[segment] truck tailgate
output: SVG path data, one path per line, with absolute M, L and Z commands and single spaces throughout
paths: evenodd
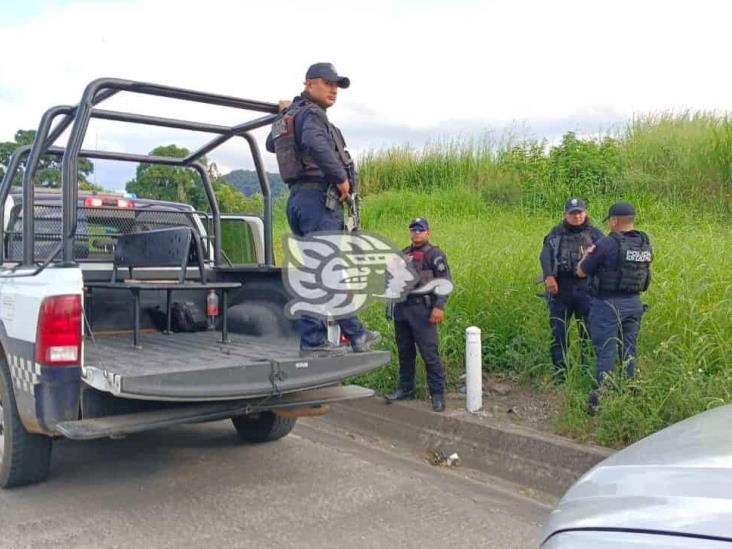
M 377 351 L 328 358 L 304 359 L 299 357 L 297 342 L 293 339 L 277 339 L 231 334 L 231 343 L 221 344 L 219 332 L 178 333 L 167 335 L 156 333 L 142 335 L 140 349 L 134 348 L 129 334 L 89 338 L 85 340 L 84 363 L 82 370 L 82 380 L 96 389 L 124 397 L 151 400 L 198 401 L 245 398 L 280 394 L 328 385 L 377 369 L 389 361 L 389 352 Z

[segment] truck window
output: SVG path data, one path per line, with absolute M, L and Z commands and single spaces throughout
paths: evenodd
M 228 259 L 233 264 L 257 264 L 257 260 L 254 235 L 251 227 L 244 219 L 230 218 L 221 218 L 222 238 L 222 250 Z

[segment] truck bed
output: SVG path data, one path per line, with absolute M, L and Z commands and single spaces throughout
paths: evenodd
M 85 338 L 83 381 L 96 389 L 124 397 L 151 400 L 191 401 L 218 400 L 276 395 L 294 391 L 337 383 L 349 377 L 362 374 L 384 365 L 389 359 L 389 352 L 377 351 L 323 359 L 303 359 L 299 357 L 297 340 L 293 338 L 269 338 L 230 333 L 231 343 L 222 344 L 220 331 L 180 333 L 166 335 L 159 332 L 141 334 L 141 349 L 133 348 L 131 334 L 97 336 Z

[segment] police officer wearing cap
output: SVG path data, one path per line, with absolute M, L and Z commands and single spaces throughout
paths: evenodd
M 286 207 L 289 227 L 296 236 L 306 236 L 314 232 L 344 230 L 343 202 L 349 197 L 351 182 L 348 177 L 355 177 L 354 166 L 341 131 L 328 120 L 326 111 L 335 104 L 339 88 L 344 89 L 350 86 L 349 78 L 339 75 L 331 63 L 317 63 L 310 66 L 305 77 L 305 88 L 289 105 L 281 101 L 283 109 L 274 123 L 266 145 L 268 150 L 276 154 L 280 174 L 291 190 Z M 324 321 L 305 316 L 298 320 L 301 356 L 331 356 L 343 353 L 345 349 L 327 342 L 327 327 Z M 366 330 L 356 317 L 339 320 L 341 330 L 349 339 L 354 352 L 369 351 L 381 338 L 379 333 Z
M 594 409 L 598 404 L 597 391 L 606 376 L 614 369 L 617 355 L 626 367 L 627 375 L 632 378 L 635 374 L 636 362 L 636 343 L 644 308 L 639 294 L 648 289 L 651 277 L 650 267 L 653 257 L 653 251 L 648 237 L 645 233 L 635 229 L 635 209 L 631 203 L 620 202 L 611 206 L 605 221 L 609 220 L 610 234 L 584 253 L 577 270 L 579 277 L 589 277 L 593 298 L 590 320 L 590 334 L 596 353 L 596 389 L 590 394 L 590 406 Z M 621 346 L 618 354 L 618 341 Z
M 545 282 L 552 335 L 551 356 L 555 371 L 555 380 L 561 383 L 565 378 L 567 349 L 568 345 L 567 334 L 570 320 L 574 317 L 579 323 L 579 333 L 583 346 L 587 338 L 588 317 L 590 309 L 590 297 L 588 280 L 577 276 L 576 269 L 585 250 L 600 240 L 603 236 L 602 232 L 592 225 L 588 217 L 586 203 L 578 198 L 571 198 L 565 203 L 563 223 L 554 226 L 544 239 L 542 250 L 539 257 Z
M 414 399 L 414 386 L 416 363 L 416 349 L 420 352 L 426 367 L 428 385 L 432 400 L 432 410 L 442 413 L 445 409 L 445 392 L 444 369 L 439 355 L 437 326 L 444 320 L 444 309 L 447 299 L 447 295 L 425 294 L 410 294 L 404 302 L 397 303 L 394 310 L 395 334 L 399 358 L 399 386 L 397 390 L 386 396 L 386 404 L 400 400 Z M 415 290 L 435 279 L 441 278 L 452 281 L 445 254 L 440 249 L 429 242 L 429 224 L 426 218 L 415 218 L 409 225 L 412 245 L 403 250 L 404 257 L 411 264 L 419 278 Z

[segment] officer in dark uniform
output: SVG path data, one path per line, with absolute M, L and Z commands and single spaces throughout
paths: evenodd
M 315 232 L 344 230 L 343 202 L 348 199 L 355 176 L 354 165 L 340 130 L 328 120 L 326 110 L 335 104 L 339 88 L 349 88 L 350 79 L 339 75 L 331 63 L 317 63 L 309 67 L 306 74 L 304 91 L 282 110 L 267 140 L 267 149 L 276 154 L 280 173 L 290 190 L 287 208 L 288 223 L 293 234 L 303 237 Z M 301 356 L 330 356 L 344 353 L 344 348 L 327 342 L 327 326 L 321 319 L 303 316 L 298 322 Z M 382 338 L 379 333 L 366 330 L 356 317 L 339 320 L 342 332 L 349 338 L 354 352 L 366 352 Z
M 439 355 L 437 325 L 444 320 L 444 309 L 447 299 L 447 295 L 423 294 L 412 294 L 403 302 L 396 304 L 394 311 L 395 336 L 398 349 L 400 382 L 397 390 L 386 396 L 387 404 L 397 400 L 414 399 L 414 383 L 416 363 L 416 349 L 418 348 L 426 367 L 428 384 L 432 400 L 432 409 L 437 412 L 445 411 L 445 387 L 443 366 Z M 445 254 L 436 246 L 429 243 L 429 223 L 424 217 L 411 220 L 410 227 L 412 245 L 403 250 L 403 254 L 419 276 L 419 281 L 415 290 L 436 278 L 442 278 L 452 281 Z
M 613 370 L 618 352 L 618 342 L 621 342 L 620 359 L 626 366 L 627 376 L 635 376 L 636 342 L 644 309 L 639 294 L 648 289 L 650 282 L 650 265 L 653 258 L 653 252 L 648 236 L 644 233 L 635 229 L 635 208 L 627 202 L 619 202 L 610 207 L 608 217 L 611 233 L 586 252 L 579 265 L 577 271 L 580 277 L 589 276 L 593 297 L 590 319 L 590 334 L 596 353 L 596 388 L 600 387 L 605 376 Z M 597 405 L 597 389 L 590 395 L 590 406 L 594 409 Z
M 563 223 L 552 228 L 545 238 L 540 256 L 540 261 L 546 288 L 552 336 L 551 355 L 555 371 L 555 380 L 561 383 L 565 378 L 567 349 L 568 345 L 567 334 L 570 320 L 574 317 L 578 324 L 582 347 L 588 339 L 587 332 L 590 298 L 588 280 L 577 277 L 576 268 L 585 250 L 600 240 L 603 236 L 602 232 L 592 225 L 588 217 L 585 201 L 577 198 L 571 198 L 565 203 Z

